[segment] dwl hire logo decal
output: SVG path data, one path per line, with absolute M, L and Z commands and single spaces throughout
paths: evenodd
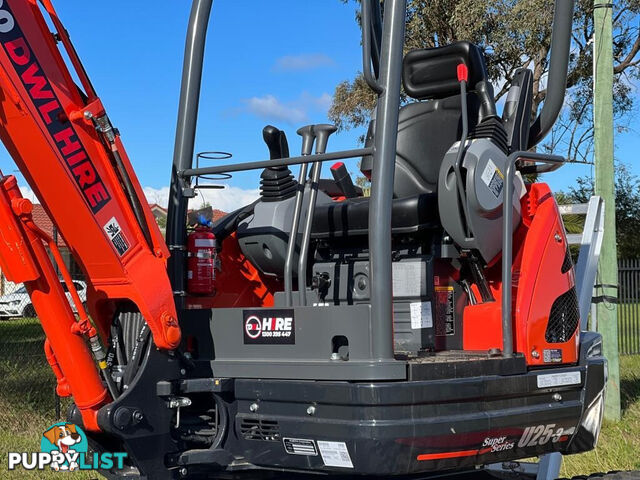
M 39 470 L 52 469 L 56 471 L 68 471 L 108 469 L 123 469 L 127 453 L 122 452 L 112 453 L 98 453 L 89 451 L 87 438 L 82 429 L 74 424 L 61 422 L 53 425 L 43 433 L 40 445 L 41 452 L 8 452 L 8 470 L 14 470 L 18 467 L 28 470 Z

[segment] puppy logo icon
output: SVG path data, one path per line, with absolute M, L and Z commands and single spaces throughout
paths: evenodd
M 56 471 L 66 472 L 88 470 L 123 470 L 127 456 L 127 452 L 105 452 L 89 451 L 88 438 L 84 431 L 73 423 L 61 422 L 53 425 L 43 432 L 40 444 L 40 452 L 8 452 L 8 470 L 12 471 L 20 468 L 31 471 L 36 470 L 42 471 L 52 469 Z
M 88 444 L 86 436 L 82 430 L 74 424 L 66 423 L 57 423 L 44 432 L 41 442 L 41 450 L 51 454 L 53 460 L 50 465 L 55 471 L 66 470 L 73 471 L 79 468 L 78 462 L 80 454 L 86 454 L 88 449 Z

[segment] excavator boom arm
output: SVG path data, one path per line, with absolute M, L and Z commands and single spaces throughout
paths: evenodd
M 181 338 L 172 291 L 166 271 L 168 251 L 133 170 L 121 140 L 84 70 L 67 34 L 49 0 L 0 0 L 0 138 L 57 228 L 86 277 L 88 285 L 87 306 L 102 343 L 106 341 L 113 320 L 123 306 L 134 304 L 146 321 L 156 346 L 161 349 L 175 349 Z M 0 264 L 9 265 L 17 244 L 24 243 L 29 261 L 10 270 L 17 281 L 43 281 L 48 260 L 26 244 L 36 241 L 24 209 L 17 211 L 14 205 L 17 189 L 13 187 L 0 195 L 0 202 L 5 204 L 4 212 L 15 216 L 16 221 L 12 232 L 22 240 L 0 238 Z M 63 327 L 60 334 L 60 322 L 47 300 L 33 303 L 47 334 L 74 336 L 88 333 L 85 329 Z M 73 385 L 74 376 L 61 360 L 62 381 L 74 395 L 85 387 L 79 381 Z M 62 342 L 49 338 L 46 351 L 58 358 L 64 355 L 55 349 Z M 76 342 L 74 348 L 86 348 L 82 342 Z M 69 63 L 65 62 L 61 49 L 65 50 Z

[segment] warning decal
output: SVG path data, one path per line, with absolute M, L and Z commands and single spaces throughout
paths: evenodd
M 120 256 L 124 255 L 128 251 L 130 247 L 122 231 L 120 226 L 115 217 L 112 217 L 107 224 L 103 227 L 105 232 L 106 232 L 115 248 L 118 252 Z
M 345 442 L 318 441 L 318 446 L 325 466 L 348 468 L 354 468 Z
M 482 174 L 481 179 L 497 199 L 502 192 L 504 184 L 504 176 L 491 159 L 489 159 L 487 164 Z
M 436 319 L 436 335 L 440 336 L 445 335 L 455 335 L 455 316 L 454 293 L 454 286 L 436 286 L 435 291 Z

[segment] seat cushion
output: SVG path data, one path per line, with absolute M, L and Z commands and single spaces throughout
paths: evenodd
M 319 205 L 315 208 L 312 234 L 312 238 L 342 238 L 368 234 L 369 208 L 370 197 L 361 197 L 325 205 Z M 437 195 L 428 193 L 393 200 L 392 209 L 392 234 L 399 234 L 415 233 L 425 230 L 440 229 L 437 204 Z

